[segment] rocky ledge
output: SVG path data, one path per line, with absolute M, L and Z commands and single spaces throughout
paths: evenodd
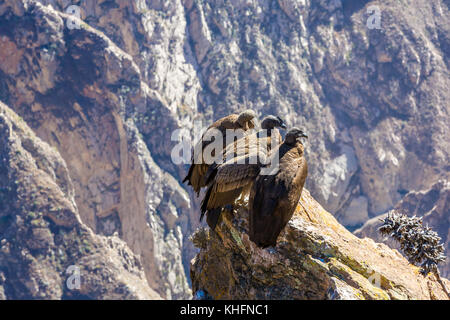
M 194 296 L 216 299 L 449 299 L 434 275 L 422 276 L 418 267 L 412 265 L 396 250 L 367 238 L 361 239 L 352 234 L 341 225 L 311 197 L 308 191 L 304 190 L 302 197 L 293 217 L 279 238 L 276 248 L 260 249 L 249 240 L 248 233 L 247 209 L 243 203 L 232 212 L 224 212 L 218 226 L 215 231 L 201 228 L 193 234 L 192 241 L 201 250 L 191 262 L 191 277 Z M 447 279 L 442 279 L 447 288 L 450 284 Z

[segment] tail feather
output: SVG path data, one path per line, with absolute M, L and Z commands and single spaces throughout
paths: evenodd
M 210 198 L 213 186 L 214 185 L 210 185 L 207 189 L 207 190 L 203 199 L 201 203 L 201 212 L 200 221 L 202 221 L 204 215 L 207 211 L 207 205 Z
M 272 246 L 276 246 L 277 240 L 279 235 L 285 226 L 285 224 L 281 221 L 277 220 L 272 217 L 268 217 L 264 218 L 260 216 L 255 218 L 254 216 L 250 219 L 252 220 L 250 225 L 249 234 L 249 239 L 260 247 L 265 248 Z
M 203 178 L 204 179 L 203 181 L 204 185 L 207 185 L 211 183 L 214 179 L 217 173 L 217 169 L 218 165 L 217 163 L 212 163 L 208 168 Z
M 183 179 L 182 183 L 186 182 L 187 181 L 188 181 L 188 185 L 191 185 L 191 182 L 190 182 L 193 170 L 193 166 L 195 165 L 191 165 L 189 169 L 188 173 L 184 179 Z
M 222 208 L 223 207 L 212 208 L 214 209 L 208 209 L 208 205 L 214 185 L 210 185 L 207 190 L 201 204 L 201 213 L 200 220 L 201 222 L 203 218 L 206 213 L 206 220 L 209 227 L 213 230 L 214 230 L 217 224 L 221 214 Z
M 207 211 L 207 223 L 211 230 L 215 230 L 215 226 L 216 227 L 222 211 L 222 208 L 221 207 Z
M 249 237 L 251 241 L 255 243 L 258 247 L 265 248 L 272 246 L 275 247 L 276 245 L 276 241 L 277 237 L 274 239 L 273 237 L 269 238 L 263 236 L 257 235 L 252 235 Z
M 204 182 L 204 176 L 208 168 L 208 165 L 204 164 L 192 164 L 187 175 L 184 179 L 183 182 L 188 181 L 188 185 L 191 185 L 194 190 L 197 194 L 198 197 L 200 190 L 200 189 L 206 186 Z

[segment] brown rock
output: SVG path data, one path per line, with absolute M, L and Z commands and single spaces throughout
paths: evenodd
M 0 271 L 0 299 L 160 299 L 159 295 L 148 286 L 140 261 L 123 241 L 115 237 L 108 238 L 95 234 L 81 221 L 74 199 L 74 189 L 64 161 L 56 151 L 38 138 L 18 116 L 0 101 Z M 69 287 L 73 277 L 79 275 L 79 287 Z
M 132 57 L 118 47 L 103 33 L 84 24 L 80 29 L 66 29 L 68 16 L 38 2 L 31 2 L 21 10 L 15 10 L 11 13 L 8 8 L 17 7 L 17 1 L 6 1 L 0 5 L 2 25 L 11 27 L 10 33 L 0 28 L 0 39 L 8 38 L 7 50 L 0 50 L 0 55 L 7 57 L 14 56 L 18 65 L 26 66 L 18 75 L 6 74 L 0 79 L 8 88 L 8 104 L 29 123 L 38 136 L 57 149 L 65 160 L 73 185 L 73 195 L 81 220 L 94 232 L 107 236 L 119 235 L 126 242 L 133 252 L 141 257 L 148 284 L 166 298 L 179 298 L 188 297 L 190 293 L 182 261 L 183 228 L 187 229 L 187 223 L 180 220 L 177 210 L 190 207 L 188 196 L 178 183 L 169 183 L 165 172 L 154 161 L 138 128 L 143 121 L 144 115 L 137 117 L 137 108 L 149 113 L 157 111 L 164 113 L 165 125 L 158 120 L 148 121 L 143 132 L 147 133 L 161 124 L 164 135 L 170 135 L 169 129 L 177 127 L 168 111 L 167 103 L 144 84 L 139 68 Z M 59 226 L 73 226 L 73 215 L 55 205 L 44 214 Z M 136 53 L 134 38 L 124 24 L 123 30 L 132 43 L 126 46 L 129 52 Z M 125 6 L 130 6 L 129 2 L 124 1 L 119 9 L 112 12 L 122 15 Z M 8 70 L 14 67 L 15 59 L 8 59 Z M 163 138 L 157 140 L 167 148 Z M 121 19 L 117 16 L 113 16 L 115 22 Z M 163 208 L 170 208 L 168 213 L 164 212 Z M 27 13 L 31 19 L 23 17 Z

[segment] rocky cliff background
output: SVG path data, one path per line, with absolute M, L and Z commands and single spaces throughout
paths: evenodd
M 179 128 L 192 129 L 194 121 L 202 121 L 206 125 L 213 120 L 245 107 L 256 109 L 259 115 L 274 114 L 281 116 L 288 124 L 306 128 L 310 137 L 307 152 L 310 173 L 306 184 L 313 196 L 343 224 L 352 230 L 393 207 L 408 203 L 409 207 L 420 208 L 421 198 L 413 194 L 444 188 L 449 179 L 450 23 L 449 2 L 445 0 L 387 1 L 331 0 L 246 0 L 184 0 L 122 0 L 0 0 L 0 100 L 23 119 L 24 123 L 64 161 L 73 191 L 69 197 L 82 225 L 98 237 L 119 239 L 139 260 L 148 285 L 163 298 L 190 298 L 189 262 L 197 251 L 187 238 L 198 226 L 198 200 L 181 182 L 187 166 L 173 164 L 170 157 L 175 142 L 171 140 L 172 131 Z M 432 223 L 448 246 L 448 205 L 414 210 L 414 214 L 438 213 Z M 0 239 L 16 239 L 4 230 L 17 227 L 16 214 L 1 210 Z M 11 288 L 12 276 L 6 264 L 0 264 L 0 282 Z M 380 28 L 369 28 L 373 11 L 367 11 L 374 4 L 380 10 Z M 437 190 L 435 204 L 447 201 L 447 192 Z M 73 17 L 72 4 L 80 8 L 80 20 Z M 17 205 L 26 207 L 31 200 L 19 197 Z M 64 190 L 69 190 L 67 179 L 59 183 Z M 1 201 L 9 206 L 12 198 L 4 196 Z M 11 297 L 21 290 L 6 289 Z M 442 270 L 445 276 L 449 275 L 448 263 Z M 360 234 L 375 237 L 374 231 Z
M 301 200 L 288 224 L 279 236 L 276 247 L 261 249 L 250 240 L 248 234 L 248 212 L 245 202 L 239 203 L 233 212 L 228 211 L 224 212 L 214 232 L 207 228 L 199 228 L 192 236 L 193 243 L 201 250 L 191 262 L 192 289 L 196 298 L 227 299 L 268 299 L 283 300 L 287 299 L 310 300 L 408 300 L 450 300 L 448 289 L 450 281 L 435 274 L 421 275 L 419 267 L 410 264 L 397 250 L 393 250 L 381 243 L 376 243 L 370 238 L 360 239 L 350 232 L 312 198 L 308 190 L 304 189 Z

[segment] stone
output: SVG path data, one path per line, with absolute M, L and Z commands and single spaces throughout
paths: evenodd
M 0 299 L 161 299 L 159 295 L 148 286 L 142 266 L 138 258 L 123 241 L 116 237 L 107 238 L 93 233 L 81 220 L 74 199 L 73 185 L 66 164 L 57 151 L 38 138 L 26 124 L 8 107 L 0 102 L 0 271 Z M 72 276 L 79 276 L 78 285 L 72 288 L 69 284 Z

